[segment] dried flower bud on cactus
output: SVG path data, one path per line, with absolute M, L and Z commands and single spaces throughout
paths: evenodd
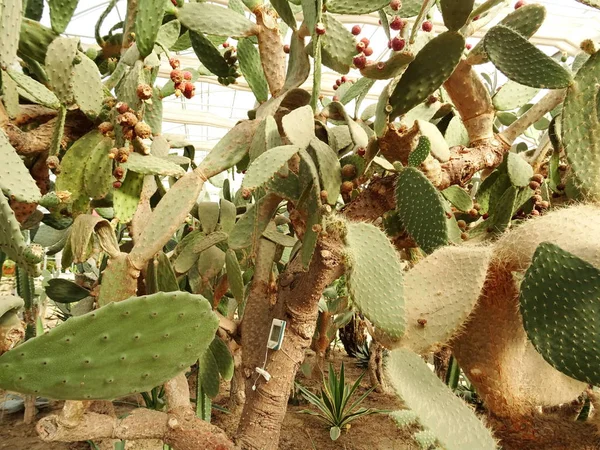
M 151 98 L 153 93 L 152 87 L 148 84 L 142 83 L 137 86 L 137 88 L 136 93 L 138 98 L 142 100 L 147 100 Z
M 351 33 L 356 36 L 360 34 L 361 32 L 361 27 L 358 25 L 354 25 L 351 30 Z
M 392 11 L 397 11 L 401 8 L 402 4 L 401 0 L 391 0 L 389 4 L 390 9 L 394 10 Z
M 122 163 L 123 163 L 127 162 L 128 158 L 130 152 L 128 148 L 123 147 L 118 149 L 116 157 L 117 162 Z
M 284 53 L 289 54 L 290 50 L 290 46 L 287 44 L 286 43 L 283 47 L 283 49 Z
M 174 82 L 172 83 L 178 84 L 182 82 L 184 78 L 183 77 L 183 73 L 181 70 L 175 69 L 170 72 L 170 79 Z
M 189 81 L 193 80 L 192 79 L 192 73 L 189 71 L 183 71 L 183 76 L 184 80 Z
M 113 148 L 109 150 L 108 155 L 109 159 L 115 159 L 118 153 L 118 149 L 117 148 Z
M 143 122 L 139 122 L 134 126 L 134 131 L 136 136 L 142 139 L 146 139 L 150 137 L 152 134 L 152 130 L 151 128 L 147 123 Z
M 125 173 L 125 170 L 121 167 L 119 166 L 114 169 L 113 174 L 114 178 L 118 179 L 116 180 L 121 180 L 123 177 Z
M 123 114 L 129 111 L 129 107 L 127 103 L 123 102 L 118 102 L 116 105 L 116 107 L 117 111 L 121 114 Z
M 47 157 L 46 162 L 47 167 L 51 170 L 55 170 L 60 168 L 60 161 L 58 157 L 54 155 Z
M 98 130 L 104 135 L 105 135 L 110 132 L 113 131 L 114 128 L 112 123 L 110 122 L 103 122 L 99 125 L 98 126 Z
M 354 186 L 352 182 L 350 181 L 344 181 L 341 186 L 341 192 L 344 193 L 349 193 L 353 190 Z
M 326 33 L 326 29 L 324 24 L 322 22 L 318 22 L 315 27 L 315 31 L 317 35 L 323 35 Z
M 176 69 L 180 67 L 180 63 L 179 59 L 175 58 L 170 58 L 169 61 L 169 63 L 172 69 Z
M 113 188 L 117 189 L 121 188 L 122 184 L 122 182 L 120 181 L 114 181 L 113 184 Z
M 426 32 L 431 32 L 433 29 L 433 23 L 430 21 L 424 21 L 422 25 L 422 30 Z
M 122 114 L 117 117 L 117 121 L 120 125 L 125 126 L 133 127 L 137 124 L 138 120 L 137 116 L 134 113 L 130 112 L 125 112 L 127 113 Z

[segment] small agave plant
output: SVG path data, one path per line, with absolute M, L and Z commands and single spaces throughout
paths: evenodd
M 365 373 L 363 372 L 357 379 L 352 386 L 346 383 L 345 378 L 344 364 L 342 364 L 338 377 L 332 364 L 330 362 L 327 379 L 323 375 L 323 384 L 319 396 L 313 393 L 298 383 L 296 385 L 306 399 L 313 405 L 317 407 L 319 411 L 305 410 L 300 411 L 300 413 L 313 415 L 330 427 L 330 436 L 333 441 L 338 439 L 343 429 L 348 428 L 350 423 L 354 420 L 364 416 L 384 412 L 379 410 L 371 408 L 361 408 L 360 406 L 374 388 L 370 388 L 363 394 L 355 400 L 350 400 L 358 388 Z

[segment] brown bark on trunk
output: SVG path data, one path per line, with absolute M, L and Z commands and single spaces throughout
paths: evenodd
M 238 428 L 238 443 L 242 449 L 251 449 L 272 450 L 278 448 L 280 429 L 287 407 L 287 403 L 297 370 L 304 358 L 305 350 L 309 347 L 314 333 L 318 311 L 318 302 L 324 289 L 343 273 L 343 261 L 340 248 L 322 243 L 317 246 L 308 271 L 304 272 L 299 256 L 294 259 L 280 278 L 278 300 L 284 307 L 285 312 L 282 318 L 287 321 L 286 333 L 281 350 L 270 352 L 266 370 L 273 376 L 268 383 L 262 378 L 256 383 L 256 390 L 249 390 Z
M 387 383 L 384 377 L 383 362 L 383 355 L 384 347 L 373 339 L 370 346 L 370 357 L 368 367 L 369 376 L 372 387 L 374 387 L 375 391 L 379 393 L 384 393 L 389 390 Z

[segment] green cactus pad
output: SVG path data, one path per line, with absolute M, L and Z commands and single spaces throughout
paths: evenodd
M 28 247 L 20 230 L 20 226 L 8 201 L 4 195 L 0 192 L 0 249 L 7 257 L 15 262 L 18 266 L 23 268 L 31 275 L 37 276 L 40 272 L 38 264 L 42 259 L 43 253 L 40 251 L 38 256 L 37 247 Z
M 441 194 L 455 207 L 459 210 L 465 212 L 470 211 L 473 207 L 473 202 L 468 192 L 464 189 L 458 186 L 454 185 L 442 190 Z
M 410 410 L 397 410 L 388 414 L 400 428 L 408 427 L 418 423 L 418 415 L 414 411 Z
M 67 279 L 54 278 L 49 280 L 45 290 L 46 295 L 52 300 L 59 303 L 71 303 L 79 301 L 89 296 L 90 295 L 90 291 Z
M 412 167 L 418 167 L 427 157 L 430 153 L 431 145 L 429 138 L 423 135 L 419 137 L 419 140 L 417 146 L 409 155 L 408 161 L 408 165 Z
M 108 157 L 109 151 L 113 146 L 113 140 L 109 138 L 105 137 L 96 145 L 88 148 L 90 154 L 86 162 L 83 177 L 83 186 L 87 195 L 95 199 L 105 198 L 112 188 L 112 176 L 113 160 Z
M 460 145 L 467 146 L 469 141 L 468 133 L 460 117 L 456 114 L 451 120 L 446 130 L 444 137 L 449 147 L 451 147 Z
M 238 40 L 237 47 L 237 54 L 239 61 L 240 69 L 256 98 L 260 103 L 265 102 L 268 98 L 269 88 L 264 73 L 262 69 L 260 56 L 257 49 L 250 39 L 246 38 Z
M 506 16 L 499 24 L 511 28 L 522 36 L 528 39 L 537 31 L 544 21 L 546 14 L 546 10 L 543 5 L 534 3 L 527 4 L 515 10 Z M 484 38 L 471 50 L 467 58 L 467 62 L 472 65 L 487 63 L 489 60 L 484 48 Z
M 502 86 L 492 99 L 494 107 L 498 111 L 504 111 L 513 110 L 521 107 L 531 101 L 536 96 L 540 89 L 523 85 L 511 80 L 510 80 Z
M 211 72 L 215 75 L 221 77 L 228 77 L 230 74 L 230 67 L 229 65 L 219 51 L 209 39 L 201 33 L 197 33 L 190 31 L 189 33 L 191 44 L 196 55 L 202 64 Z
M 256 203 L 250 205 L 244 214 L 239 218 L 230 234 L 228 243 L 230 248 L 236 250 L 256 245 L 271 219 L 279 203 L 280 197 L 275 195 L 266 195 L 258 200 Z
M 132 109 L 136 111 L 139 110 L 142 104 L 141 100 L 137 97 L 137 88 L 140 83 L 145 83 L 144 72 L 144 64 L 142 60 L 137 60 L 122 79 L 116 87 L 115 91 L 119 100 L 125 103 Z
M 507 153 L 505 158 L 507 167 L 507 172 L 510 180 L 513 185 L 519 187 L 524 187 L 529 185 L 531 177 L 533 176 L 533 169 L 530 164 L 526 162 L 524 158 L 518 154 L 509 152 Z
M 159 43 L 166 48 L 169 49 L 175 45 L 180 36 L 181 28 L 181 23 L 177 20 L 172 20 L 159 27 L 158 33 L 156 37 L 156 43 Z M 153 49 L 158 53 L 164 50 L 157 45 Z M 139 47 L 139 41 L 138 44 Z
M 355 99 L 359 98 L 363 98 L 375 84 L 375 80 L 363 77 L 359 79 L 355 82 L 344 92 L 340 98 L 340 102 L 344 105 Z
M 68 25 L 78 5 L 78 0 L 48 0 L 48 2 L 50 13 L 51 24 L 52 28 L 55 32 L 60 34 L 64 32 Z
M 21 27 L 23 2 L 18 0 L 3 0 L 0 4 L 0 63 L 5 69 L 15 62 L 20 37 L 19 32 Z
M 146 57 L 153 51 L 155 43 L 162 21 L 165 4 L 165 0 L 147 0 L 139 3 L 136 15 L 135 30 L 136 44 L 142 58 Z
M 510 185 L 502 192 L 501 188 L 508 179 L 507 175 L 503 174 L 492 188 L 492 193 L 494 197 L 489 200 L 488 207 L 489 215 L 488 219 L 478 225 L 480 231 L 485 229 L 488 233 L 502 233 L 510 226 L 512 217 L 515 211 L 516 203 L 520 191 L 517 187 Z M 480 213 L 483 211 L 480 209 Z
M 105 139 L 98 130 L 93 130 L 76 141 L 67 151 L 63 157 L 61 163 L 61 171 L 58 175 L 56 181 L 56 191 L 68 191 L 71 193 L 73 202 L 77 204 L 80 198 L 82 201 L 87 198 L 84 186 L 84 181 L 85 165 L 81 163 L 89 158 L 91 150 L 100 144 Z
M 408 407 L 416 413 L 421 424 L 435 434 L 441 446 L 447 450 L 463 450 L 467 449 L 488 450 L 493 450 L 497 448 L 491 433 L 477 417 L 472 410 L 449 389 L 429 368 L 421 357 L 406 349 L 399 349 L 390 351 L 387 368 L 388 378 L 396 392 Z
M 408 52 L 396 52 L 386 61 L 370 63 L 364 68 L 360 70 L 361 73 L 364 77 L 375 80 L 381 80 L 393 78 L 402 74 L 407 67 L 414 59 L 413 53 Z
M 292 30 L 296 30 L 297 26 L 296 19 L 293 11 L 288 0 L 271 0 L 270 3 L 277 13 L 281 18 Z
M 14 80 L 18 87 L 19 94 L 32 102 L 54 109 L 58 109 L 60 103 L 56 95 L 42 84 L 36 81 L 32 78 L 20 72 L 10 69 L 6 71 L 13 80 Z
M 427 253 L 432 253 L 436 248 L 449 244 L 449 227 L 448 223 L 451 219 L 447 218 L 443 199 L 438 191 L 420 171 L 414 168 L 405 168 L 400 174 L 397 181 L 396 192 L 397 209 L 401 220 L 408 232 L 418 245 Z
M 437 36 L 428 42 L 419 52 L 404 73 L 390 96 L 389 101 L 393 108 L 391 116 L 394 117 L 404 114 L 423 101 L 444 83 L 450 76 L 459 62 L 464 50 L 465 42 L 464 37 L 457 32 L 449 31 Z
M 598 343 L 600 332 L 594 321 L 600 311 L 600 270 L 589 263 L 549 242 L 544 242 L 539 245 L 534 254 L 532 262 L 521 285 L 520 306 L 524 327 L 532 344 L 548 363 L 560 371 L 577 380 L 596 385 L 600 383 L 600 376 L 597 369 L 600 358 Z M 579 324 L 577 333 L 573 333 L 573 324 Z
M 283 129 L 286 135 L 292 144 L 301 148 L 304 149 L 309 145 L 314 135 L 314 116 L 312 108 L 308 105 L 296 109 L 285 116 L 282 120 Z
M 310 145 L 313 150 L 314 159 L 317 165 L 321 188 L 327 192 L 327 204 L 335 205 L 339 194 L 342 181 L 341 176 L 341 167 L 336 153 L 326 144 L 317 138 L 315 136 L 311 141 Z
M 307 216 L 305 232 L 302 240 L 301 257 L 303 266 L 307 271 L 313 256 L 322 225 L 322 206 L 318 170 L 313 160 L 306 150 L 301 150 L 299 154 L 301 158 L 299 174 L 304 191 L 301 198 L 298 203 L 298 209 L 302 209 L 306 210 Z
M 405 336 L 399 341 L 400 345 L 420 354 L 424 354 L 449 341 L 463 326 L 476 304 L 485 280 L 491 253 L 490 248 L 480 247 L 465 247 L 447 246 L 436 251 L 420 262 L 405 274 L 404 287 L 407 316 L 407 328 Z M 460 290 L 455 289 L 456 285 L 461 286 Z
M 252 141 L 249 153 L 250 162 L 252 162 L 259 156 L 267 150 L 281 145 L 281 140 L 275 119 L 271 116 L 267 116 L 261 123 L 257 129 Z
M 227 276 L 230 290 L 238 304 L 242 304 L 244 300 L 244 292 L 245 288 L 242 276 L 242 272 L 237 258 L 234 251 L 229 248 L 226 253 L 226 260 L 225 260 Z
M 405 304 L 402 279 L 402 269 L 395 249 L 386 236 L 379 228 L 367 223 L 348 223 L 346 240 L 350 269 L 349 280 L 349 291 L 356 306 L 373 324 L 376 328 L 392 338 L 397 339 L 404 335 L 406 325 L 405 312 Z
M 126 162 L 121 165 L 126 169 L 144 175 L 154 175 L 178 177 L 185 175 L 185 170 L 179 165 L 169 161 L 166 159 L 150 155 L 142 155 L 138 153 L 131 152 Z
M 239 38 L 251 36 L 257 34 L 258 30 L 257 25 L 231 9 L 224 8 L 220 6 L 206 3 L 186 3 L 183 7 L 178 10 L 178 17 L 181 23 L 190 30 L 199 33 L 209 33 L 216 36 Z
M 5 195 L 11 199 L 23 202 L 31 203 L 36 202 L 41 198 L 41 193 L 35 181 L 31 176 L 26 166 L 10 143 L 8 138 L 4 132 L 0 130 L 0 189 Z
M 351 64 L 353 58 L 358 52 L 356 48 L 356 41 L 354 37 L 347 28 L 332 15 L 324 12 L 322 19 L 327 32 L 321 36 L 321 43 L 323 52 L 327 54 L 335 63 L 347 66 Z
M 474 4 L 474 0 L 440 0 L 440 8 L 442 13 L 445 26 L 452 31 L 457 31 L 463 27 L 466 24 L 473 9 Z
M 0 319 L 6 314 L 10 312 L 15 312 L 24 306 L 24 302 L 22 298 L 12 295 L 0 295 Z
M 600 54 L 596 53 L 586 62 L 578 72 L 572 85 L 568 89 L 562 112 L 562 141 L 569 162 L 578 182 L 577 186 L 588 197 L 596 201 L 600 199 L 600 178 L 598 174 L 600 167 L 600 121 L 597 114 L 590 114 L 590 105 L 595 104 L 598 98 L 598 85 L 600 81 Z
M 73 93 L 75 103 L 79 106 L 80 110 L 90 118 L 94 119 L 99 115 L 102 108 L 102 104 L 104 97 L 104 88 L 96 64 L 82 52 L 76 52 L 81 61 L 73 67 L 73 82 L 74 86 Z
M 145 282 L 149 294 L 160 292 L 167 292 L 178 291 L 179 289 L 174 271 L 169 259 L 164 252 L 158 252 L 155 258 L 149 261 Z
M 138 205 L 143 184 L 144 175 L 128 170 L 120 188 L 113 191 L 113 204 L 115 217 L 122 223 L 127 223 L 131 221 Z
M 64 105 L 71 105 L 74 101 L 74 81 L 73 79 L 74 67 L 73 63 L 77 55 L 78 40 L 73 38 L 61 37 L 54 40 L 48 47 L 45 63 L 47 73 L 50 86 L 55 94 Z
M 255 189 L 262 186 L 272 179 L 275 175 L 287 162 L 293 155 L 299 152 L 302 148 L 295 145 L 286 145 L 273 148 L 260 155 L 249 167 L 242 182 L 242 188 Z
M 250 120 L 246 121 L 242 121 L 237 124 L 216 144 L 208 155 L 202 161 L 199 167 L 210 177 L 222 172 L 232 167 L 240 161 L 246 156 L 250 147 L 256 129 L 261 122 L 258 120 Z
M 421 449 L 428 450 L 433 447 L 436 443 L 437 439 L 434 433 L 429 430 L 422 430 L 414 433 L 413 438 L 417 443 Z
M 366 14 L 379 10 L 388 5 L 390 1 L 384 0 L 378 0 L 374 1 L 370 0 L 327 0 L 327 10 L 332 13 L 353 15 Z
M 21 24 L 20 35 L 18 41 L 19 45 L 18 50 L 18 54 L 23 57 L 28 58 L 44 65 L 47 51 L 50 44 L 58 35 L 50 29 L 33 20 L 23 18 Z
M 490 59 L 499 70 L 510 79 L 524 85 L 542 89 L 556 89 L 568 87 L 572 80 L 570 72 L 553 59 L 544 53 L 519 34 L 506 26 L 498 25 L 489 30 L 485 36 L 484 47 Z
M 212 312 L 210 303 L 202 296 L 181 292 L 155 294 L 112 303 L 95 311 L 71 319 L 47 333 L 30 340 L 13 351 L 8 352 L 0 357 L 0 387 L 14 391 L 64 400 L 112 399 L 133 393 L 148 391 L 187 369 L 208 348 L 218 326 L 218 320 Z

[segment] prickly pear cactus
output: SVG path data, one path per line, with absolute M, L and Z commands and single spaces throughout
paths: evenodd
M 115 0 L 98 12 L 93 44 L 67 34 L 81 6 L 76 0 L 49 0 L 47 15 L 41 1 L 1 0 L 0 5 L 0 260 L 16 264 L 24 310 L 0 311 L 0 389 L 69 400 L 108 399 L 139 392 L 154 406 L 189 398 L 182 373 L 196 385 L 196 406 L 179 404 L 186 419 L 172 426 L 173 411 L 156 411 L 157 420 L 170 425 L 166 443 L 173 448 L 195 448 L 219 429 L 188 425 L 187 413 L 210 421 L 211 401 L 229 381 L 232 410 L 240 405 L 241 391 L 247 394 L 237 435 L 240 447 L 275 449 L 294 377 L 308 346 L 326 346 L 352 317 L 364 321 L 376 348 L 387 347 L 390 359 L 373 367 L 372 380 L 382 390 L 388 380 L 410 410 L 390 414 L 411 435 L 421 448 L 493 449 L 499 439 L 505 450 L 533 448 L 596 448 L 594 421 L 560 419 L 542 410 L 577 399 L 588 383 L 597 383 L 596 290 L 600 184 L 599 168 L 598 53 L 592 39 L 564 53 L 572 37 L 565 36 L 558 54 L 536 44 L 536 34 L 547 14 L 545 5 L 517 1 L 507 14 L 506 1 L 330 0 L 231 0 L 225 4 L 176 0 L 129 1 L 123 21 L 115 22 Z M 207 82 L 249 101 L 250 112 L 223 117 L 197 110 L 196 88 L 207 98 Z M 130 440 L 125 426 L 111 426 L 109 436 L 98 436 L 83 427 L 92 422 L 86 404 L 74 403 L 84 416 L 74 429 L 78 438 Z M 168 133 L 168 124 L 199 125 L 207 126 L 210 143 Z M 287 323 L 280 349 L 264 352 L 273 318 Z M 365 33 L 363 14 L 377 14 L 385 45 Z M 38 314 L 49 306 L 60 310 L 60 325 L 52 325 Z M 476 406 L 485 423 L 456 394 Z M 145 433 L 156 433 L 165 426 L 146 426 Z M 434 355 L 436 374 L 424 363 Z M 343 284 L 333 301 L 326 293 Z M 175 102 L 185 103 L 185 112 L 176 113 Z M 146 415 L 133 412 L 125 421 Z

